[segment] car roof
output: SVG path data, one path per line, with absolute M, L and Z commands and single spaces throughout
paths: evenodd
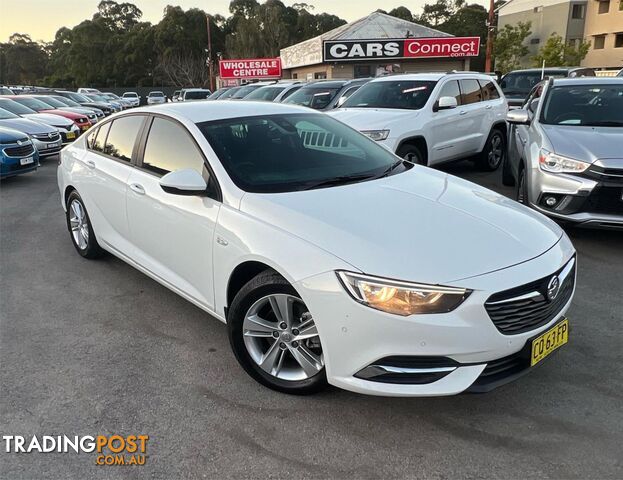
M 545 71 L 546 72 L 570 72 L 575 70 L 586 69 L 593 70 L 589 67 L 546 67 L 545 69 L 539 68 L 535 68 L 516 70 L 511 71 L 507 74 L 520 73 L 532 73 Z
M 176 115 L 187 119 L 195 123 L 209 121 L 241 117 L 262 115 L 302 113 L 313 114 L 323 114 L 309 109 L 309 108 L 280 103 L 248 101 L 243 100 L 234 102 L 226 100 L 216 100 L 208 102 L 173 102 L 154 106 L 133 108 L 131 113 L 154 113 L 158 112 L 164 114 Z
M 572 78 L 566 78 L 554 79 L 553 84 L 555 86 L 578 85 L 623 85 L 623 78 L 619 77 L 574 77 Z

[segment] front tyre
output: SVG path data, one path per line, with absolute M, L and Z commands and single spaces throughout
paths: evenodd
M 327 384 L 322 348 L 314 320 L 304 303 L 294 288 L 281 275 L 269 270 L 259 274 L 245 285 L 235 297 L 229 309 L 227 322 L 230 344 L 239 363 L 250 376 L 260 383 L 272 389 L 285 393 L 302 395 L 315 393 L 325 388 Z
M 490 134 L 483 150 L 476 160 L 476 164 L 479 169 L 485 171 L 493 171 L 497 170 L 504 160 L 506 156 L 506 138 L 500 129 L 493 129 Z
M 411 144 L 402 145 L 397 151 L 396 155 L 412 163 L 422 165 L 426 165 L 425 157 L 419 147 L 415 145 Z
M 89 216 L 82 199 L 74 189 L 69 196 L 67 202 L 66 216 L 67 224 L 73 244 L 79 254 L 84 258 L 93 259 L 101 257 L 104 252 L 99 245 L 92 227 Z

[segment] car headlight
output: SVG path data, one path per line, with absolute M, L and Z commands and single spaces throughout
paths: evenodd
M 471 290 L 459 288 L 403 282 L 338 270 L 337 274 L 346 289 L 355 300 L 367 306 L 389 313 L 405 316 L 417 314 L 428 314 L 447 313 L 457 308 L 470 294 Z
M 541 149 L 539 155 L 539 166 L 541 170 L 553 173 L 579 173 L 584 171 L 591 165 L 588 163 L 552 153 L 545 149 Z
M 365 131 L 361 131 L 363 134 L 376 141 L 382 141 L 388 138 L 388 136 L 390 132 L 390 130 L 367 130 Z

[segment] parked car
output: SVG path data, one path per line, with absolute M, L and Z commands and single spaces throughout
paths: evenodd
M 123 111 L 126 107 L 121 103 L 117 101 L 109 99 L 101 94 L 88 93 L 84 95 L 93 101 L 97 102 L 106 103 L 110 105 L 115 112 Z
M 133 101 L 130 100 L 125 98 L 120 97 L 117 95 L 111 92 L 105 92 L 101 94 L 103 97 L 107 99 L 121 104 L 124 109 L 131 108 L 135 106 Z
M 68 144 L 76 140 L 80 134 L 80 130 L 72 120 L 62 116 L 46 113 L 41 113 L 31 109 L 6 97 L 0 97 L 0 107 L 23 118 L 29 119 L 55 127 L 61 135 L 63 144 Z
M 310 83 L 301 88 L 293 94 L 287 97 L 282 103 L 305 106 L 318 110 L 331 110 L 339 106 L 347 98 L 365 84 L 371 80 L 367 77 L 366 79 L 344 80 L 323 80 Z
M 264 86 L 253 91 L 244 98 L 245 100 L 262 101 L 274 101 L 278 102 L 283 100 L 303 86 L 303 84 L 299 82 L 291 82 L 287 83 L 278 83 Z
M 57 128 L 35 121 L 20 117 L 4 109 L 0 105 L 0 127 L 13 129 L 28 135 L 39 153 L 40 157 L 44 157 L 57 154 L 60 150 L 62 145 L 62 140 L 59 132 Z
M 79 256 L 96 259 L 104 250 L 116 255 L 227 324 L 231 347 L 241 365 L 254 379 L 271 388 L 288 393 L 312 393 L 329 384 L 361 393 L 403 396 L 440 395 L 489 390 L 528 372 L 569 339 L 569 322 L 563 317 L 572 300 L 575 283 L 575 251 L 567 236 L 556 223 L 502 195 L 439 171 L 404 162 L 383 147 L 330 116 L 305 108 L 269 102 L 214 102 L 209 105 L 184 102 L 137 109 L 103 121 L 78 142 L 62 151 L 57 178 L 71 240 Z M 340 139 L 322 144 L 304 142 L 305 131 Z
M 510 109 L 521 107 L 533 87 L 542 80 L 551 77 L 557 78 L 572 77 L 595 76 L 594 69 L 586 67 L 550 67 L 543 69 L 537 68 L 512 71 L 501 78 L 500 86 L 506 97 Z
M 98 108 L 94 107 L 83 106 L 67 97 L 62 96 L 54 93 L 50 93 L 46 94 L 58 101 L 69 107 L 76 108 L 85 108 L 93 112 L 96 116 L 98 121 L 105 117 L 104 111 Z
M 77 92 L 81 94 L 99 94 L 100 92 L 100 90 L 93 88 L 78 88 Z
M 208 100 L 214 100 L 218 99 L 223 95 L 229 90 L 232 88 L 230 87 L 223 87 L 218 89 L 214 92 L 208 97 Z
M 0 86 L 0 95 L 13 95 L 16 93 L 7 87 L 3 86 Z
M 404 159 L 425 165 L 432 166 L 473 156 L 478 167 L 484 170 L 496 170 L 506 154 L 506 138 L 507 130 L 505 120 L 508 105 L 494 80 L 488 76 L 475 73 L 435 73 L 430 74 L 408 74 L 378 78 L 363 86 L 345 101 L 340 109 L 334 110 L 329 114 L 367 135 Z
M 166 103 L 166 97 L 162 91 L 150 91 L 147 97 L 147 104 L 150 105 Z
M 227 100 L 231 98 L 234 95 L 242 88 L 244 88 L 241 86 L 235 86 L 237 87 L 233 87 L 229 88 L 222 93 L 218 98 L 218 100 Z
M 505 165 L 503 179 L 505 184 L 517 186 L 517 200 L 555 219 L 589 227 L 623 228 L 623 78 L 588 78 L 552 79 L 545 81 L 541 92 L 538 88 L 528 97 L 525 108 L 511 111 L 507 118 L 511 128 L 508 160 Z
M 173 102 L 175 102 L 179 101 L 180 94 L 182 90 L 175 90 L 171 98 L 172 103 Z
M 68 107 L 65 103 L 58 100 L 49 95 L 28 95 L 28 97 L 36 99 L 48 105 L 53 109 L 63 110 L 83 115 L 87 117 L 91 125 L 98 123 L 98 118 L 96 114 L 92 109 L 85 107 L 80 106 L 76 107 Z
M 211 91 L 209 89 L 197 88 L 191 88 L 187 89 L 182 89 L 177 101 L 184 101 L 203 100 L 207 99 L 211 95 Z
M 232 95 L 227 98 L 233 100 L 241 100 L 243 99 L 252 92 L 266 85 L 273 84 L 276 82 L 259 82 L 255 83 L 244 85 L 238 88 Z
M 31 140 L 22 132 L 8 128 L 0 127 L 0 179 L 6 178 L 34 171 L 39 167 L 39 155 Z
M 95 108 L 99 109 L 103 111 L 105 116 L 109 116 L 110 114 L 115 113 L 116 109 L 108 102 L 99 102 L 87 97 L 84 95 L 74 92 L 58 90 L 55 93 L 71 100 L 78 103 L 83 106 L 91 108 Z
M 132 103 L 132 106 L 136 107 L 140 105 L 140 101 L 141 97 L 139 96 L 137 92 L 124 92 L 122 98 L 126 99 Z
M 80 130 L 81 132 L 86 130 L 91 127 L 88 117 L 83 114 L 80 114 L 64 110 L 56 109 L 45 103 L 32 97 L 25 95 L 19 95 L 17 96 L 7 96 L 12 100 L 40 113 L 49 113 L 65 117 L 73 121 Z

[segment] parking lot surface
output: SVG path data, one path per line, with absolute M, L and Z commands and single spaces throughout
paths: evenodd
M 92 262 L 77 255 L 69 239 L 56 185 L 56 159 L 45 160 L 38 172 L 4 181 L 0 187 L 0 361 L 0 429 L 3 435 L 48 435 L 149 434 L 148 459 L 144 466 L 95 466 L 95 454 L 0 454 L 0 478 L 328 478 L 623 478 L 623 328 L 623 233 L 567 229 L 579 257 L 578 285 L 569 316 L 571 323 L 570 343 L 527 377 L 487 394 L 437 398 L 400 399 L 363 396 L 335 389 L 308 398 L 278 394 L 257 384 L 239 367 L 230 349 L 224 325 L 112 255 Z M 444 168 L 449 172 L 502 192 L 500 174 L 476 173 L 468 162 Z

